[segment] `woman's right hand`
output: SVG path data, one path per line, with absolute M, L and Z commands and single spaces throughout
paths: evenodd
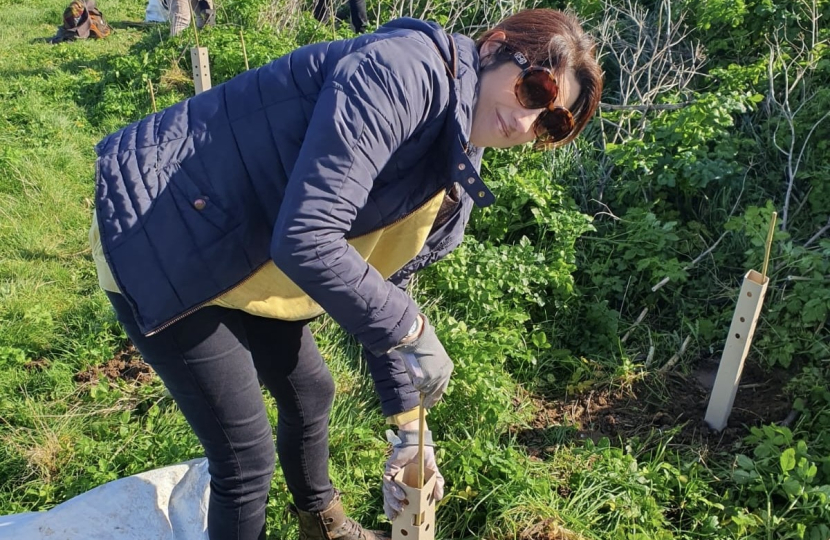
M 421 324 L 420 332 L 416 332 L 414 338 L 406 339 L 399 345 L 394 348 L 402 354 L 405 366 L 414 387 L 424 395 L 424 405 L 427 409 L 433 406 L 440 400 L 447 388 L 453 369 L 453 364 L 436 334 L 434 328 L 422 313 L 419 317 Z

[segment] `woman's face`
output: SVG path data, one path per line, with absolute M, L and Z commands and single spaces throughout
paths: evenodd
M 515 83 L 522 70 L 514 62 L 505 62 L 497 67 L 481 70 L 479 93 L 473 116 L 470 142 L 477 147 L 506 148 L 530 142 L 536 139 L 533 127 L 534 122 L 545 109 L 527 109 L 520 105 L 515 94 Z M 568 68 L 563 76 L 557 76 L 560 92 L 554 104 L 572 108 L 581 89 L 573 70 Z M 495 41 L 504 37 L 497 34 L 481 46 L 482 66 L 489 65 L 488 55 L 495 53 L 499 46 Z

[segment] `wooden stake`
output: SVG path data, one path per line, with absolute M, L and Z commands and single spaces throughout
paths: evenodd
M 157 112 L 156 100 L 155 99 L 154 90 L 152 82 L 150 79 L 147 79 L 148 86 L 151 99 L 153 113 Z
M 246 71 L 249 70 L 249 64 L 246 49 L 244 37 L 242 28 L 239 32 L 242 48 L 243 56 L 244 58 Z

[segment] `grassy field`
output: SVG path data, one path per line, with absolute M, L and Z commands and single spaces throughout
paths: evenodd
M 637 208 L 632 204 L 618 222 L 591 215 L 577 188 L 608 163 L 594 155 L 601 131 L 594 126 L 577 150 L 542 156 L 526 150 L 487 153 L 482 175 L 500 197 L 497 206 L 475 216 L 466 243 L 447 261 L 420 275 L 413 292 L 433 319 L 457 366 L 449 396 L 430 416 L 448 492 L 438 511 L 438 538 L 506 540 L 593 539 L 830 539 L 830 409 L 826 317 L 828 241 L 817 238 L 799 251 L 777 252 L 773 262 L 777 278 L 768 301 L 777 315 L 764 318 L 759 331 L 764 348 L 753 352 L 731 427 L 722 434 L 709 433 L 700 423 L 707 383 L 723 342 L 744 262 L 757 260 L 756 231 L 764 231 L 766 195 L 744 196 L 745 220 L 738 226 L 728 211 L 739 185 L 664 185 Z M 147 82 L 152 82 L 160 108 L 192 93 L 185 52 L 194 36 L 166 39 L 166 27 L 129 25 L 144 18 L 143 0 L 111 0 L 98 3 L 115 30 L 107 40 L 48 45 L 67 2 L 58 0 L 0 1 L 0 310 L 0 514 L 44 510 L 111 480 L 200 456 L 201 448 L 161 384 L 131 348 L 98 288 L 86 236 L 92 213 L 94 145 L 104 135 L 152 111 Z M 385 457 L 384 424 L 356 343 L 325 319 L 314 324 L 319 345 L 337 380 L 338 394 L 331 420 L 332 475 L 354 516 L 367 525 L 383 524 L 380 478 Z M 238 30 L 244 29 L 251 68 L 309 41 L 348 35 L 349 29 L 321 26 L 301 16 L 289 30 L 275 31 L 259 16 L 274 2 L 227 0 L 219 11 L 219 26 L 199 37 L 211 50 L 214 84 L 244 70 Z M 699 138 L 734 140 L 742 104 L 708 106 L 680 120 L 671 116 L 660 129 L 678 134 L 674 125 L 702 126 Z M 269 538 L 288 539 L 298 536 L 292 520 L 283 509 L 289 498 L 279 473 L 274 480 L 267 518 Z M 711 239 L 730 227 L 733 232 L 703 271 L 680 269 L 703 250 L 697 238 Z M 733 177 L 766 185 L 739 153 L 727 159 Z M 826 214 L 805 195 L 801 217 L 814 215 L 799 243 L 810 237 Z M 662 151 L 639 143 L 607 148 L 621 176 L 627 166 L 621 148 Z M 680 284 L 655 294 L 647 290 L 668 273 Z M 596 17 L 596 4 L 585 1 L 575 6 Z M 787 274 L 808 276 L 792 285 L 780 286 Z M 618 200 L 647 193 L 638 184 Z M 677 353 L 678 368 L 659 371 Z M 791 346 L 792 363 L 775 361 Z M 749 143 L 735 152 L 761 155 Z M 661 199 L 677 205 L 661 215 Z M 635 320 L 645 306 L 651 310 L 647 319 Z M 801 308 L 784 302 L 802 295 Z M 692 160 L 675 165 L 689 172 Z M 696 189 L 708 202 L 690 198 Z M 816 182 L 812 194 L 828 192 Z

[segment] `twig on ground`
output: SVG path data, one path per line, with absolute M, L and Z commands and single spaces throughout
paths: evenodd
M 724 238 L 729 231 L 726 231 L 708 248 L 692 261 L 683 268 L 683 271 L 687 271 L 691 269 L 706 256 L 712 252 Z M 668 283 L 671 279 L 668 275 L 650 289 L 652 292 L 656 292 Z
M 794 409 L 790 411 L 786 418 L 777 424 L 782 427 L 789 427 L 796 421 L 800 414 L 800 412 Z
M 596 199 L 590 199 L 590 202 L 594 202 L 604 207 L 607 211 L 595 213 L 594 216 L 602 215 L 606 215 L 619 222 L 621 219 L 613 213 L 608 205 Z
M 787 281 L 817 281 L 817 278 L 800 276 L 789 275 L 784 279 Z M 823 281 L 830 281 L 830 275 L 823 277 Z
M 659 372 L 664 373 L 672 369 L 682 356 L 691 340 L 691 336 L 687 336 L 683 342 L 681 346 L 679 351 L 668 360 L 662 367 L 657 370 Z
M 649 344 L 649 350 L 645 361 L 644 366 L 647 370 L 651 365 L 655 355 L 656 349 L 653 342 L 651 335 L 650 329 L 647 328 L 648 332 Z
M 724 238 L 728 231 L 726 231 L 708 248 L 683 268 L 684 273 L 692 268 L 706 256 L 711 253 Z M 747 168 L 742 181 L 741 190 L 727 218 L 727 222 L 730 219 L 737 209 L 743 194 L 744 188 L 749 171 L 753 169 L 753 164 L 751 163 Z M 651 288 L 651 292 L 656 292 L 668 283 L 672 279 L 667 276 Z
M 632 330 L 638 326 L 644 319 L 650 308 L 644 308 L 638 317 L 632 325 L 628 330 L 621 340 L 621 342 L 625 342 L 629 336 Z

